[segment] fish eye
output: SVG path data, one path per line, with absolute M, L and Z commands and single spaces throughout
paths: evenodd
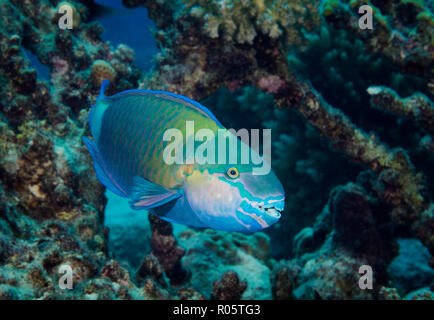
M 229 178 L 234 179 L 235 179 L 239 177 L 239 173 L 238 169 L 234 167 L 231 167 L 227 169 L 226 173 Z

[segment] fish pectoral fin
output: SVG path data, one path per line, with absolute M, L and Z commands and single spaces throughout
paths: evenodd
M 155 184 L 140 177 L 137 176 L 133 178 L 133 185 L 130 190 L 129 197 L 131 198 L 130 205 L 133 209 L 151 209 L 160 206 L 178 198 L 184 194 L 181 188 L 179 191 L 173 191 L 161 186 Z
M 116 194 L 123 197 L 127 197 L 127 194 L 117 182 L 107 169 L 100 153 L 97 147 L 93 141 L 88 138 L 84 137 L 83 140 L 87 148 L 93 159 L 94 167 L 97 176 L 100 182 L 111 191 Z

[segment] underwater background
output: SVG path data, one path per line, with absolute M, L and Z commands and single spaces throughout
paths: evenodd
M 434 285 L 434 180 L 434 107 L 432 101 L 434 93 L 434 1 L 412 0 L 239 0 L 134 0 L 112 1 L 0 0 L 0 299 L 433 299 Z M 194 228 L 168 223 L 144 212 L 129 209 L 128 201 L 106 190 L 97 179 L 82 137 L 90 136 L 88 114 L 104 79 L 110 79 L 109 95 L 135 88 L 169 91 L 195 99 L 208 107 L 227 128 L 272 128 L 272 166 L 286 192 L 285 209 L 279 222 L 263 232 L 246 234 Z M 74 21 L 72 30 L 60 30 L 58 9 L 63 3 L 73 7 Z M 358 8 L 367 3 L 373 10 L 373 29 L 360 29 Z M 361 265 L 372 266 L 374 288 L 362 290 L 359 286 Z M 59 288 L 62 265 L 72 266 L 74 283 L 73 290 Z

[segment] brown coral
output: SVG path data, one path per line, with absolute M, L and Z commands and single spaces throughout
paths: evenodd
M 371 98 L 372 105 L 378 108 L 399 116 L 405 117 L 421 125 L 426 131 L 432 135 L 434 134 L 434 107 L 432 102 L 425 96 L 421 94 L 416 94 L 408 98 L 402 99 L 391 89 L 384 87 L 371 87 L 367 90 Z
M 95 60 L 92 65 L 91 70 L 91 76 L 93 83 L 96 87 L 99 87 L 105 79 L 109 80 L 111 83 L 116 77 L 116 73 L 112 66 L 110 64 L 103 60 Z
M 221 279 L 214 282 L 213 290 L 211 298 L 217 300 L 240 300 L 243 293 L 247 287 L 247 283 L 239 280 L 238 274 L 232 271 L 228 271 L 223 275 Z
M 66 32 L 58 29 L 56 7 L 51 1 L 42 0 L 33 2 L 5 1 L 0 2 L 1 23 L 0 32 L 1 117 L 0 124 L 0 196 L 2 204 L 0 211 L 0 276 L 2 284 L 1 297 L 32 299 L 69 298 L 125 298 L 131 295 L 135 288 L 124 290 L 110 284 L 117 275 L 126 280 L 128 275 L 111 262 L 106 264 L 107 256 L 106 236 L 102 226 L 102 212 L 105 204 L 103 188 L 94 175 L 90 157 L 85 151 L 81 139 L 87 132 L 87 112 L 98 90 L 91 84 L 91 72 L 89 68 L 95 60 L 109 60 L 114 54 L 114 49 L 99 38 L 102 31 L 100 25 L 85 23 L 87 9 L 80 2 L 69 1 L 82 18 L 79 29 L 73 32 Z M 126 70 L 123 74 L 123 86 L 135 86 L 138 75 L 131 66 L 131 53 L 125 48 L 119 48 L 118 67 Z M 51 85 L 38 79 L 36 70 L 31 68 L 24 49 L 33 53 L 40 61 L 51 69 Z M 75 292 L 58 288 L 59 267 L 65 264 L 72 267 Z M 10 274 L 15 274 L 15 281 L 10 278 Z
M 184 249 L 178 246 L 175 238 L 173 234 L 173 229 L 171 224 L 161 219 L 154 215 L 150 214 L 149 219 L 151 225 L 152 233 L 151 241 L 152 253 L 158 260 L 166 273 L 173 283 L 178 283 L 184 280 L 186 273 L 181 264 L 181 259 L 185 253 Z

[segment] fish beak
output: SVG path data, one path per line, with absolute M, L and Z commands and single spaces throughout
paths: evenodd
M 260 211 L 269 217 L 276 220 L 280 218 L 284 207 L 284 199 L 280 200 L 274 201 L 272 201 L 266 204 L 255 203 L 251 203 L 252 207 Z
M 278 209 L 274 207 L 268 207 L 270 208 L 265 208 L 264 210 L 266 214 L 274 218 L 279 219 L 281 216 L 281 210 Z

